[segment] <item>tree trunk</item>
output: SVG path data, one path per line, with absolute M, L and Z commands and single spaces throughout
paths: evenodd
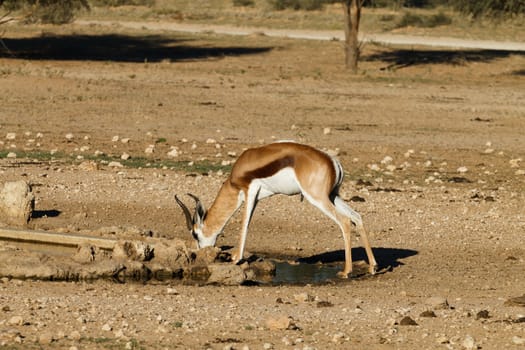
M 351 69 L 353 73 L 357 73 L 358 63 L 360 52 L 358 37 L 358 33 L 361 13 L 362 0 L 343 0 L 344 18 L 345 22 L 344 26 L 345 34 L 345 64 L 347 69 Z

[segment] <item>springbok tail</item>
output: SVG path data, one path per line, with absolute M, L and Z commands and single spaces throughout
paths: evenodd
M 362 221 L 361 215 L 354 210 L 350 207 L 349 207 L 345 201 L 338 196 L 336 196 L 334 200 L 334 204 L 338 212 L 350 218 L 351 221 L 357 226 L 362 226 L 363 222 Z

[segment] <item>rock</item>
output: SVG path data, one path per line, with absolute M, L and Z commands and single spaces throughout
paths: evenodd
M 487 310 L 480 310 L 476 315 L 476 320 L 481 319 L 486 319 L 490 318 L 489 311 Z
M 207 268 L 210 274 L 207 281 L 208 284 L 233 285 L 239 285 L 246 281 L 246 274 L 240 266 L 228 263 L 224 264 L 211 264 L 207 266 Z
M 345 334 L 341 332 L 336 332 L 332 337 L 332 342 L 335 343 L 340 344 L 347 340 L 348 338 Z
M 432 307 L 432 309 L 436 310 L 445 309 L 449 309 L 449 307 L 450 307 L 446 298 L 438 297 L 430 297 L 424 302 L 428 305 Z
M 315 297 L 305 292 L 297 294 L 294 295 L 294 299 L 298 302 L 311 302 L 315 300 Z
M 264 343 L 263 345 L 263 349 L 266 350 L 270 350 L 274 348 L 273 344 L 269 343 Z
M 399 325 L 404 326 L 416 326 L 418 325 L 417 322 L 410 317 L 409 316 L 405 316 L 400 320 Z
M 131 158 L 131 156 L 127 153 L 122 153 L 120 157 L 120 159 L 125 160 L 127 160 Z
M 67 133 L 65 136 L 65 137 L 68 141 L 72 141 L 74 138 L 74 134 L 70 133 Z
M 104 331 L 107 331 L 108 332 L 112 330 L 112 327 L 108 324 L 107 323 L 103 325 L 101 329 Z
M 42 345 L 48 345 L 52 343 L 55 339 L 52 333 L 48 332 L 42 332 L 38 337 L 38 343 Z
M 24 319 L 20 316 L 12 316 L 7 322 L 8 325 L 23 325 L 24 323 Z
M 518 336 L 514 336 L 512 339 L 513 344 L 520 345 L 525 345 L 525 338 L 520 337 Z
M 178 157 L 179 153 L 179 151 L 175 148 L 174 148 L 170 150 L 167 154 L 168 157 L 172 157 L 173 158 Z
M 459 173 L 463 174 L 468 172 L 468 168 L 464 166 L 462 166 L 458 168 L 457 171 Z
M 73 331 L 72 331 L 68 337 L 68 339 L 74 340 L 77 341 L 81 339 L 81 335 L 79 331 L 75 330 Z
M 471 350 L 477 349 L 477 346 L 473 337 L 469 335 L 467 335 L 463 341 L 462 344 L 462 346 L 464 349 Z
M 80 164 L 79 164 L 78 168 L 79 170 L 88 171 L 95 171 L 99 169 L 98 163 L 94 161 L 85 161 Z
M 169 295 L 177 295 L 179 294 L 177 290 L 174 288 L 168 287 L 166 290 L 166 294 Z
M 288 316 L 280 315 L 282 316 L 271 317 L 267 318 L 265 323 L 267 328 L 272 331 L 279 330 L 288 330 L 297 329 L 294 321 L 292 317 Z
M 122 163 L 121 163 L 117 161 L 112 161 L 110 162 L 109 162 L 108 166 L 112 168 L 123 168 L 123 167 Z
M 7 133 L 6 138 L 7 140 L 11 140 L 11 141 L 16 139 L 16 133 Z
M 424 317 L 431 318 L 437 317 L 434 311 L 430 310 L 425 310 L 427 311 L 423 311 L 420 315 L 420 317 Z
M 221 249 L 217 247 L 213 247 L 209 246 L 211 247 L 205 247 L 196 251 L 192 253 L 192 259 L 193 264 L 198 265 L 208 265 L 214 262 L 218 257 L 221 251 Z
M 126 260 L 144 261 L 148 261 L 152 259 L 154 255 L 154 250 L 151 245 L 141 241 L 118 241 L 115 245 L 112 256 L 115 260 L 123 259 Z
M 329 127 L 325 127 L 323 130 L 323 134 L 326 135 L 332 134 L 331 133 L 331 128 Z
M 18 181 L 12 182 L 6 182 L 0 189 L 0 217 L 7 224 L 17 226 L 26 226 L 32 215 L 34 208 L 34 197 L 29 184 L 22 180 Z

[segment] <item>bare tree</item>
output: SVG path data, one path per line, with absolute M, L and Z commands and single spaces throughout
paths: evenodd
M 345 63 L 347 68 L 352 70 L 355 73 L 357 73 L 359 56 L 360 56 L 360 47 L 358 39 L 358 35 L 362 4 L 364 0 L 343 0 L 344 18 L 345 42 Z

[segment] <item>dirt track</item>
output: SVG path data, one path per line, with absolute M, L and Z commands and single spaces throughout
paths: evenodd
M 73 26 L 58 28 L 8 29 L 6 44 L 20 55 L 0 57 L 0 136 L 2 154 L 15 153 L 18 157 L 1 159 L 0 180 L 24 179 L 34 184 L 37 214 L 30 223 L 31 228 L 71 232 L 114 226 L 136 226 L 162 236 L 189 239 L 183 217 L 173 200 L 174 193 L 194 192 L 209 204 L 227 174 L 227 165 L 248 146 L 278 139 L 292 139 L 337 152 L 348 174 L 341 194 L 365 219 L 377 259 L 384 272 L 376 276 L 319 285 L 226 287 L 181 285 L 174 281 L 167 284 L 62 283 L 2 279 L 0 286 L 0 344 L 23 348 L 104 348 L 320 349 L 523 348 L 525 342 L 524 307 L 505 302 L 524 294 L 525 174 L 523 139 L 525 111 L 523 85 L 524 56 L 517 53 L 386 49 L 367 46 L 359 77 L 341 72 L 341 43 L 296 41 L 255 35 L 233 38 L 210 33 L 194 36 L 137 29 Z M 277 197 L 260 202 L 248 235 L 247 250 L 261 255 L 328 264 L 342 262 L 342 239 L 336 226 L 300 198 Z M 240 222 L 238 216 L 227 228 L 218 245 L 235 245 Z M 109 167 L 109 160 L 125 164 L 124 153 L 141 162 L 142 167 Z M 361 264 L 365 254 L 355 239 L 354 261 Z M 204 164 L 204 168 L 180 169 L 187 163 Z M 178 156 L 167 156 L 176 147 Z M 212 169 L 204 160 L 219 166 Z

